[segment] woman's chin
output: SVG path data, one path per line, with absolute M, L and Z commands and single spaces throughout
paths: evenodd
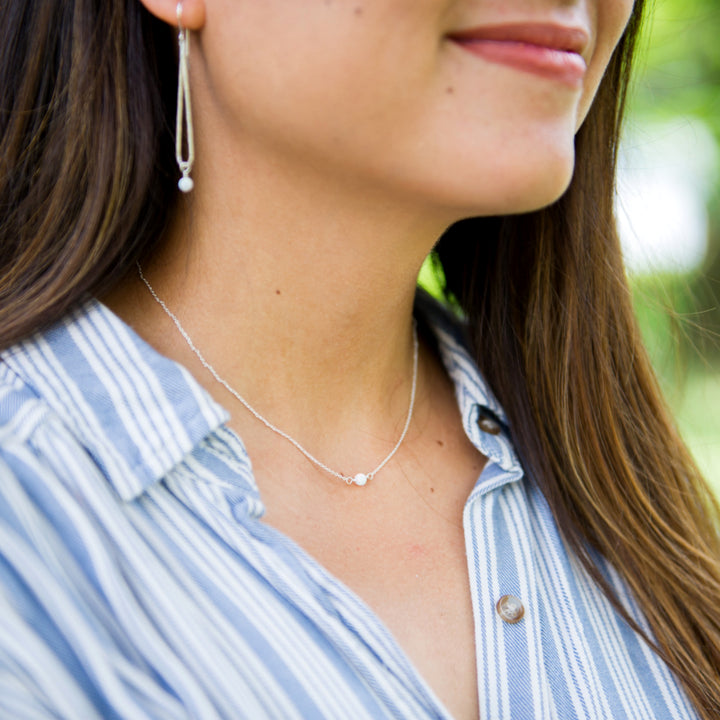
M 568 148 L 564 152 L 552 153 L 546 157 L 528 165 L 524 173 L 517 173 L 512 193 L 515 209 L 507 208 L 507 213 L 530 212 L 544 208 L 556 202 L 567 190 L 571 182 L 574 172 L 575 160 L 574 149 Z
M 574 145 L 566 142 L 561 148 L 547 143 L 540 153 L 538 145 L 527 148 L 527 152 L 515 152 L 511 158 L 485 155 L 481 158 L 469 159 L 456 159 L 445 167 L 436 167 L 435 175 L 425 192 L 436 195 L 434 199 L 454 211 L 460 211 L 467 216 L 493 216 L 521 214 L 536 211 L 553 204 L 565 194 L 572 180 L 575 163 Z
M 494 216 L 513 215 L 529 213 L 540 210 L 557 202 L 566 192 L 572 179 L 572 170 L 559 174 L 544 174 L 536 180 L 526 177 L 514 183 L 497 183 L 489 194 L 481 192 L 473 198 L 469 199 L 468 206 L 462 209 L 466 216 Z
M 568 188 L 572 179 L 572 173 L 557 182 L 549 182 L 537 188 L 534 194 L 527 193 L 518 199 L 517 206 L 514 210 L 508 209 L 505 214 L 512 214 L 527 213 L 537 211 L 549 206 L 556 202 L 564 195 Z

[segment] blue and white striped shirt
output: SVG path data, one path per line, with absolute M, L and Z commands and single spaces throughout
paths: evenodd
M 263 506 L 242 441 L 224 425 L 228 416 L 181 366 L 159 355 L 102 305 L 91 300 L 55 327 L 6 352 L 0 365 L 0 718 L 151 718 L 350 719 L 354 720 L 450 718 L 447 712 L 375 614 L 354 594 L 289 539 L 260 521 Z M 426 308 L 457 397 L 468 438 L 489 459 L 466 503 L 463 517 L 475 621 L 480 716 L 486 720 L 605 719 L 688 719 L 697 717 L 669 670 L 626 625 L 566 549 L 544 498 L 526 478 L 506 434 L 483 433 L 476 420 L 487 407 L 504 423 L 505 418 L 463 346 L 458 328 L 437 309 Z M 526 615 L 516 624 L 505 623 L 495 610 L 499 597 L 510 594 L 522 600 Z M 611 568 L 603 568 L 635 618 L 644 622 L 627 591 Z

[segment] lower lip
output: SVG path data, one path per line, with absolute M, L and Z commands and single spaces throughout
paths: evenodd
M 481 40 L 455 40 L 463 49 L 490 62 L 503 65 L 559 82 L 574 88 L 580 87 L 587 69 L 584 59 L 578 53 L 515 41 Z

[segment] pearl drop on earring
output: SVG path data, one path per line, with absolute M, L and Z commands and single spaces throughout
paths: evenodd
M 194 186 L 194 181 L 188 176 L 184 176 L 179 179 L 178 183 L 178 187 L 183 193 L 187 193 L 193 190 Z

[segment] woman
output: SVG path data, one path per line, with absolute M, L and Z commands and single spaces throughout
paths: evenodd
M 613 170 L 624 92 L 643 3 L 629 0 L 269 0 L 131 0 L 121 3 L 7 0 L 0 9 L 2 308 L 0 516 L 0 706 L 9 717 L 712 718 L 720 714 L 720 558 L 715 509 L 665 411 L 635 328 L 612 219 Z M 448 295 L 467 318 L 462 323 L 415 291 L 418 269 L 435 244 Z

